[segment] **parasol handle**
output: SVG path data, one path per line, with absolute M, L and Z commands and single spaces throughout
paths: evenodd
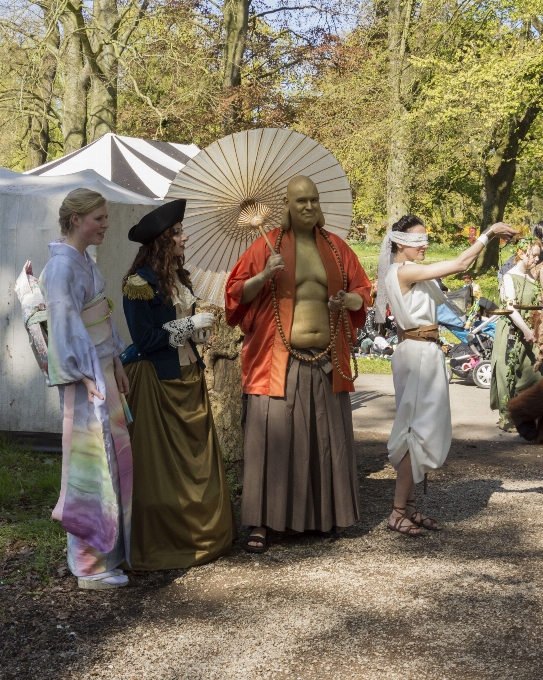
M 259 216 L 255 216 L 251 221 L 251 225 L 258 228 L 261 234 L 264 238 L 272 254 L 277 254 L 271 243 L 263 227 L 264 219 Z
M 260 224 L 259 229 L 267 244 L 272 254 L 276 254 L 276 252 L 271 243 L 265 231 L 261 225 Z

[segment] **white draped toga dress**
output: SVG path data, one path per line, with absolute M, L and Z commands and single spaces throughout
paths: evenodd
M 396 405 L 396 415 L 388 444 L 389 460 L 396 469 L 406 453 L 410 451 L 414 483 L 422 481 L 425 473 L 442 466 L 449 452 L 452 436 L 452 431 L 448 380 L 444 353 L 437 343 L 406 339 L 398 345 L 392 359 L 392 366 Z M 416 282 L 406 294 L 402 294 L 398 278 L 398 268 L 404 265 L 393 263 L 385 280 L 385 287 L 391 310 L 399 327 L 406 330 L 437 323 L 437 306 L 445 302 L 445 298 L 435 281 Z M 413 262 L 406 262 L 404 266 L 410 266 Z

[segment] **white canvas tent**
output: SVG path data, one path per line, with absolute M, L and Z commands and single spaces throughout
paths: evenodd
M 181 169 L 195 156 L 199 153 L 199 148 L 193 144 L 187 145 L 128 137 L 109 133 L 94 142 L 72 153 L 33 169 L 24 173 L 29 175 L 50 176 L 65 175 L 91 169 L 103 177 L 135 193 L 153 198 L 164 198 L 173 180 Z
M 62 432 L 57 388 L 48 388 L 35 360 L 21 318 L 21 311 L 14 289 L 14 284 L 26 261 L 31 259 L 35 275 L 39 276 L 49 257 L 47 244 L 59 237 L 58 210 L 63 199 L 69 191 L 79 187 L 86 187 L 100 192 L 108 201 L 110 226 L 103 245 L 96 249 L 96 261 L 107 282 L 107 294 L 115 301 L 113 319 L 126 343 L 130 342 L 122 308 L 121 280 L 138 250 L 138 244 L 128 242 L 127 235 L 128 229 L 158 204 L 156 200 L 135 194 L 108 181 L 91 170 L 59 177 L 40 177 L 24 175 L 0 168 L 0 430 L 15 432 Z

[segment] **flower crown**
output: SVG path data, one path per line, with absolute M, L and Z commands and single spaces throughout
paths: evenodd
M 529 235 L 522 238 L 517 242 L 516 246 L 518 250 L 526 251 L 530 246 L 539 241 L 539 239 L 533 235 Z

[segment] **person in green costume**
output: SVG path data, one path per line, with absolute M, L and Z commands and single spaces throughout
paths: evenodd
M 540 282 L 533 279 L 529 272 L 538 263 L 542 247 L 541 241 L 531 235 L 519 241 L 514 266 L 503 277 L 500 289 L 500 297 L 505 306 L 513 312 L 509 315 L 501 317 L 497 323 L 492 355 L 492 376 L 490 394 L 491 410 L 499 410 L 499 427 L 506 431 L 514 430 L 514 425 L 510 423 L 506 411 L 508 401 L 536 383 L 543 377 L 540 370 L 534 372 L 533 368 L 538 356 L 538 349 L 535 343 L 536 338 L 530 324 L 530 310 L 514 310 L 514 305 L 528 306 L 538 304 L 541 291 Z

